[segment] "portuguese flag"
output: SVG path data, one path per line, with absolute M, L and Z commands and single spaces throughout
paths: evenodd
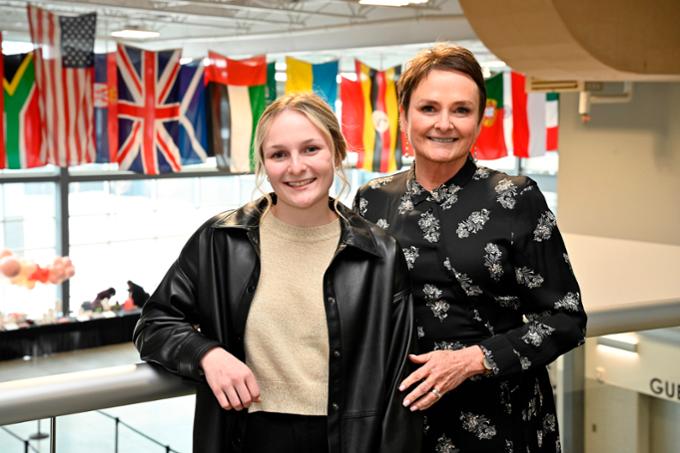
M 504 134 L 504 117 L 505 115 L 503 93 L 503 73 L 499 73 L 494 76 L 486 80 L 487 98 L 484 114 L 482 121 L 482 128 L 474 149 L 475 156 L 479 159 L 486 160 L 496 159 L 507 156 L 507 151 Z
M 0 168 L 16 169 L 37 167 L 46 165 L 46 156 L 41 151 L 41 128 L 37 90 L 35 82 L 34 55 L 32 52 L 22 54 L 6 55 L 2 64 L 5 124 L 3 146 L 0 150 Z
M 488 160 L 500 158 L 509 154 L 524 158 L 544 155 L 548 151 L 558 151 L 558 111 L 559 95 L 555 93 L 533 92 L 527 93 L 525 75 L 515 72 L 498 73 L 486 80 L 487 100 L 480 134 L 473 150 L 478 159 Z
M 209 51 L 208 64 L 205 69 L 205 80 L 208 90 L 208 137 L 209 155 L 216 155 L 218 168 L 234 172 L 250 172 L 254 170 L 254 155 L 253 142 L 256 125 L 265 108 L 266 103 L 267 71 L 266 57 L 263 55 L 241 60 L 230 59 L 215 52 Z

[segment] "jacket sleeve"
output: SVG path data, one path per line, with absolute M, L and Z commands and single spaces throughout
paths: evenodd
M 186 244 L 179 257 L 169 269 L 158 287 L 144 306 L 139 320 L 133 334 L 133 340 L 140 353 L 142 360 L 159 365 L 172 373 L 197 380 L 202 380 L 202 372 L 199 366 L 200 360 L 205 353 L 220 343 L 203 335 L 196 326 L 200 324 L 197 304 L 198 246 L 202 228 Z
M 395 245 L 397 263 L 395 263 L 395 287 L 397 291 L 393 297 L 392 306 L 392 316 L 393 332 L 389 349 L 387 370 L 392 378 L 387 387 L 388 394 L 386 407 L 382 425 L 382 439 L 380 453 L 417 453 L 421 451 L 422 424 L 423 423 L 421 412 L 412 412 L 401 404 L 405 395 L 398 389 L 399 385 L 414 369 L 407 355 L 416 353 L 416 339 L 412 298 L 407 266 L 401 249 Z
M 534 181 L 528 179 L 528 183 L 521 187 L 512 228 L 513 238 L 510 255 L 510 262 L 514 276 L 514 288 L 511 292 L 517 297 L 520 309 L 526 320 L 524 326 L 497 334 L 482 342 L 481 346 L 492 369 L 492 374 L 500 376 L 518 373 L 548 364 L 562 354 L 583 343 L 587 318 L 581 300 L 580 290 L 570 264 L 563 240 L 558 229 L 555 216 L 548 208 L 544 198 Z

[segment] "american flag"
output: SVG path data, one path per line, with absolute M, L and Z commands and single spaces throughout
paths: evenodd
M 119 44 L 117 49 L 118 85 L 119 150 L 117 159 L 121 168 L 147 174 L 157 174 L 167 172 L 178 172 L 181 168 L 181 159 L 177 144 L 180 114 L 180 104 L 178 100 L 178 76 L 180 68 L 179 62 L 181 49 L 153 52 Z
M 29 4 L 27 7 L 31 39 L 35 48 L 36 81 L 39 92 L 39 100 L 43 139 L 43 153 L 47 153 L 47 161 L 61 167 L 93 162 L 95 155 L 94 130 L 94 95 L 93 91 L 94 71 L 94 45 L 96 26 L 96 12 L 72 17 L 59 16 Z

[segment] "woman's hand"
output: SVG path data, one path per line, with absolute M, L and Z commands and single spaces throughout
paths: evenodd
M 260 390 L 253 373 L 247 365 L 222 348 L 218 347 L 207 352 L 200 361 L 200 365 L 205 374 L 207 382 L 213 392 L 221 407 L 227 410 L 231 409 L 240 410 L 248 407 L 254 402 L 259 402 Z
M 483 363 L 484 354 L 479 346 L 472 346 L 458 350 L 439 350 L 419 355 L 410 355 L 409 359 L 414 363 L 422 365 L 401 383 L 400 390 L 404 391 L 416 383 L 421 382 L 404 398 L 403 405 L 409 407 L 411 411 L 427 409 L 440 399 L 443 394 L 454 389 L 469 377 L 486 372 Z

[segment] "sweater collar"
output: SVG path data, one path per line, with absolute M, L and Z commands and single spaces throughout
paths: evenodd
M 357 248 L 373 255 L 380 256 L 377 247 L 374 236 L 364 220 L 355 213 L 341 203 L 337 203 L 338 211 L 340 215 L 341 235 L 340 244 Z M 238 209 L 220 214 L 210 227 L 217 229 L 240 229 L 250 231 L 259 231 L 260 219 L 268 203 L 267 198 L 263 197 L 257 200 L 250 202 Z M 330 196 L 328 201 L 330 209 L 334 209 L 335 200 Z M 272 200 L 276 203 L 276 194 L 270 193 Z

